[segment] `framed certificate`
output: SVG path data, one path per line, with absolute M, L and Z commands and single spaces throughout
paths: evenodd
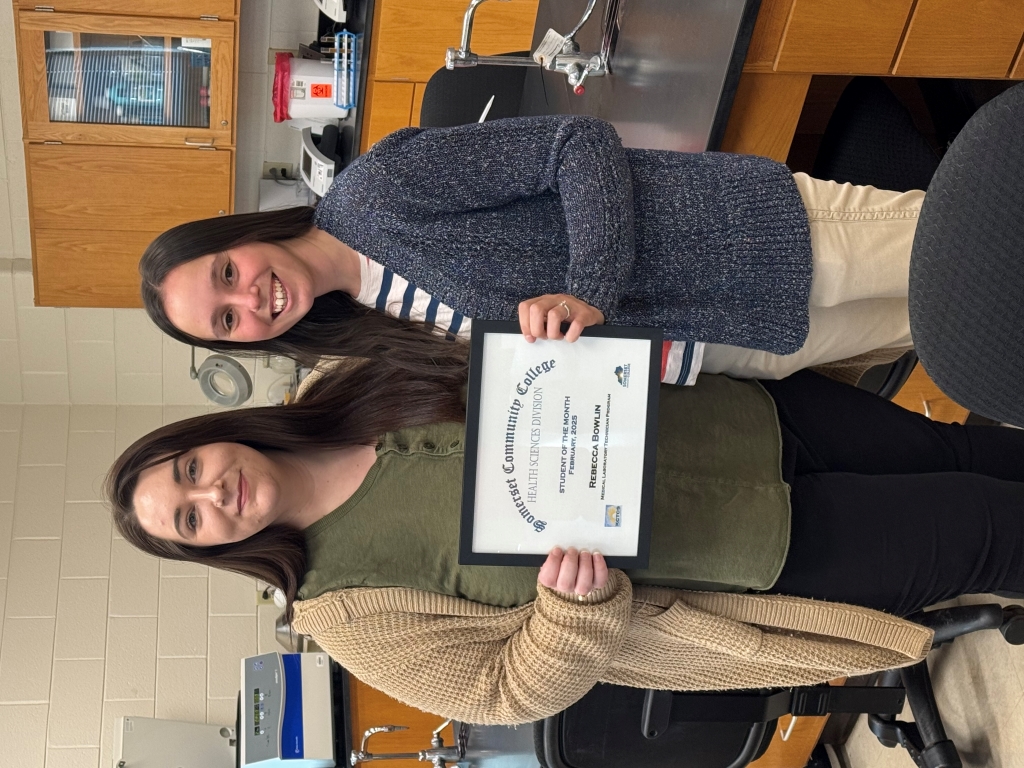
M 460 564 L 501 565 L 541 565 L 554 545 L 601 551 L 611 567 L 644 568 L 648 564 L 653 497 L 662 332 L 654 329 L 599 326 L 588 328 L 577 342 L 539 340 L 526 343 L 517 323 L 476 321 L 472 328 L 459 560 Z

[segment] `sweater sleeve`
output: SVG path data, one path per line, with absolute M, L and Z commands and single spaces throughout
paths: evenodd
M 416 612 L 391 608 L 349 618 L 343 608 L 344 590 L 296 605 L 295 629 L 313 636 L 318 644 L 360 680 L 409 705 L 436 714 L 478 724 L 524 724 L 555 714 L 579 700 L 600 679 L 618 653 L 630 621 L 632 588 L 622 571 L 611 571 L 609 585 L 580 602 L 539 586 L 536 601 L 516 609 L 484 611 L 462 615 L 431 613 L 428 606 Z M 388 590 L 374 590 L 385 608 Z
M 507 119 L 443 129 L 404 129 L 391 134 L 376 145 L 364 162 L 365 172 L 387 179 L 388 195 L 399 195 L 403 202 L 425 213 L 451 214 L 500 206 L 515 200 L 548 193 L 559 195 L 565 216 L 570 254 L 565 290 L 608 314 L 615 306 L 627 284 L 635 257 L 635 238 L 632 178 L 625 151 L 613 126 L 601 120 L 581 115 Z

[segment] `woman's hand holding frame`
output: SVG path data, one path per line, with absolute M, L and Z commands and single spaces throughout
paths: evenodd
M 601 311 L 579 299 L 567 294 L 548 294 L 521 302 L 518 309 L 520 326 L 525 339 L 531 343 L 537 339 L 563 339 L 570 343 L 576 341 L 586 327 L 604 323 L 604 316 Z M 569 322 L 569 329 L 563 335 L 561 324 Z
M 541 567 L 538 576 L 538 584 L 566 594 L 574 593 L 582 598 L 594 590 L 603 588 L 608 583 L 608 568 L 602 555 L 598 552 L 578 551 L 573 547 L 563 550 L 556 546 L 549 554 L 547 559 Z

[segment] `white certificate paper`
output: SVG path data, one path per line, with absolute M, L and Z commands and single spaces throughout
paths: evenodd
M 537 340 L 533 345 L 524 341 L 517 324 L 474 322 L 460 562 L 482 564 L 537 564 L 555 545 L 601 551 L 613 566 L 645 567 L 649 546 L 649 525 L 653 488 L 654 445 L 661 352 L 660 332 L 647 329 L 600 328 L 574 342 Z

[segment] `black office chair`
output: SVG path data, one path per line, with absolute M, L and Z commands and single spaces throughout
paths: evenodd
M 425 87 L 420 116 L 420 126 L 425 127 L 447 127 L 478 122 L 490 99 L 494 100 L 487 114 L 487 120 L 519 116 L 526 72 L 526 68 L 521 66 L 478 65 L 480 66 L 452 69 L 441 68 L 431 76 Z M 516 56 L 530 56 L 527 50 L 503 55 Z
M 818 178 L 899 191 L 926 189 L 939 164 L 940 158 L 923 135 L 917 129 L 909 112 L 882 81 L 875 77 L 856 77 L 845 88 L 826 127 L 811 175 Z
M 775 733 L 781 715 L 818 716 L 834 713 L 869 714 L 869 727 L 885 747 L 904 747 L 918 768 L 960 768 L 962 764 L 953 743 L 946 737 L 925 660 L 915 665 L 881 674 L 872 685 L 844 687 L 817 686 L 765 691 L 690 693 L 651 691 L 611 685 L 599 685 L 566 711 L 534 724 L 535 750 L 542 768 L 743 768 L 765 753 Z M 985 604 L 920 612 L 909 619 L 935 630 L 934 648 L 977 630 L 999 628 L 1009 644 L 1024 645 L 1024 606 Z M 918 362 L 912 351 L 890 366 L 870 370 L 862 380 L 862 387 L 875 371 L 875 392 L 891 400 Z M 908 699 L 916 722 L 908 723 L 896 719 Z
M 534 725 L 538 760 L 546 768 L 741 768 L 764 754 L 775 735 L 778 718 L 783 715 L 816 716 L 832 712 L 881 711 L 892 714 L 902 711 L 906 695 L 902 687 L 844 687 L 818 686 L 776 690 L 699 693 L 678 693 L 599 685 L 568 710 Z
M 969 120 L 948 149 L 928 189 L 914 243 L 910 271 L 910 323 L 923 367 L 939 388 L 952 399 L 974 412 L 1002 422 L 1024 427 L 1024 294 L 1024 146 L 1020 136 L 1024 119 L 1024 86 L 1018 84 L 987 103 Z
M 875 366 L 867 370 L 857 383 L 857 387 L 863 389 L 874 392 L 885 399 L 893 399 L 907 381 L 918 363 L 918 357 L 916 351 L 912 349 L 906 352 L 894 362 Z
M 870 714 L 869 725 L 883 746 L 903 746 L 920 768 L 954 768 L 960 764 L 954 747 L 945 736 L 925 662 L 912 667 L 883 674 L 873 688 L 808 688 L 730 693 L 665 693 L 601 685 L 571 708 L 534 726 L 538 761 L 546 768 L 735 768 L 742 768 L 762 755 L 775 735 L 778 717 L 785 714 L 818 716 L 831 713 Z M 1024 645 L 1024 608 L 1015 606 L 1004 609 L 992 604 L 921 613 L 913 619 L 936 630 L 936 647 L 958 636 L 986 628 L 1000 627 L 1009 643 Z M 857 385 L 891 400 L 903 385 L 918 362 L 912 349 L 892 364 L 871 368 Z M 916 723 L 901 723 L 896 717 L 903 709 L 904 697 L 909 698 Z
M 763 691 L 684 693 L 645 690 L 600 684 L 567 710 L 533 725 L 538 762 L 545 768 L 742 768 L 764 754 L 775 733 L 781 715 L 816 716 L 840 712 L 869 714 L 869 727 L 885 747 L 902 746 L 920 768 L 959 768 L 962 764 L 953 743 L 947 737 L 936 705 L 926 661 L 882 674 L 875 686 L 832 687 L 827 685 Z M 1024 645 L 1024 606 L 985 604 L 922 612 L 910 618 L 935 630 L 934 648 L 976 630 L 999 628 L 1009 644 Z M 910 724 L 896 719 L 908 699 L 916 721 Z

